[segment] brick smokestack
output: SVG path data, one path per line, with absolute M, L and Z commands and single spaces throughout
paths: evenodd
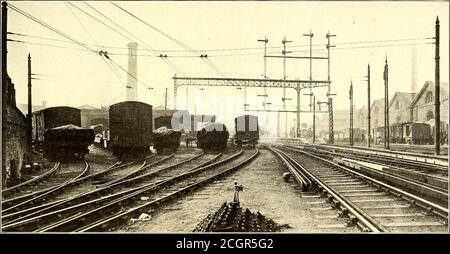
M 129 101 L 136 101 L 138 97 L 137 75 L 137 50 L 138 44 L 134 42 L 131 42 L 127 44 L 128 48 L 128 64 L 127 85 L 126 100 Z

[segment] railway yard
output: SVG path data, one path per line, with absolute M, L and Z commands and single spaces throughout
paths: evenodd
M 3 190 L 2 230 L 8 232 L 106 232 L 192 232 L 200 221 L 209 214 L 214 214 L 223 203 L 232 201 L 236 182 L 244 187 L 240 195 L 240 205 L 251 211 L 260 213 L 280 224 L 280 232 L 448 232 L 448 183 L 447 160 L 437 159 L 419 162 L 424 156 L 416 155 L 417 160 L 403 159 L 393 152 L 390 156 L 376 155 L 365 150 L 350 149 L 339 146 L 326 146 L 296 145 L 274 142 L 259 144 L 256 148 L 228 145 L 228 149 L 221 152 L 205 152 L 194 147 L 181 147 L 174 154 L 149 156 L 145 159 L 123 163 L 115 161 L 109 152 L 93 145 L 84 162 L 68 162 L 56 163 L 33 173 L 33 178 L 20 185 Z
M 448 60 L 440 57 L 440 42 L 448 46 L 448 35 L 439 32 L 448 30 L 448 8 L 441 3 L 409 3 L 408 8 L 392 3 L 381 3 L 373 13 L 359 3 L 289 3 L 223 2 L 212 4 L 200 1 L 201 9 L 191 3 L 115 2 L 87 2 L 33 3 L 25 1 L 1 1 L 2 65 L 2 145 L 1 232 L 16 233 L 105 233 L 205 233 L 253 232 L 304 233 L 449 233 L 448 96 Z M 244 239 L 244 248 L 256 239 Z M 220 61 L 223 71 L 212 61 Z M 411 55 L 411 64 L 404 57 Z

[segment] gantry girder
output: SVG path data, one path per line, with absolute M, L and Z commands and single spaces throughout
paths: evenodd
M 301 90 L 302 89 L 306 88 L 325 87 L 332 82 L 331 81 L 307 80 L 293 80 L 271 79 L 261 79 L 239 78 L 215 78 L 207 77 L 203 78 L 199 77 L 180 77 L 174 76 L 174 88 L 177 89 L 178 87 L 186 85 L 191 86 L 223 86 L 246 87 L 256 87 L 279 88 L 289 88 L 298 89 L 299 86 Z
M 262 79 L 240 78 L 225 78 L 203 77 L 181 77 L 173 76 L 174 84 L 174 109 L 177 109 L 176 105 L 177 97 L 177 89 L 182 86 L 202 86 L 245 87 L 286 88 L 291 88 L 296 90 L 297 96 L 297 110 L 291 112 L 296 113 L 297 133 L 298 135 L 300 128 L 300 100 L 301 90 L 307 88 L 329 87 L 332 81 L 314 80 L 294 80 L 272 79 Z

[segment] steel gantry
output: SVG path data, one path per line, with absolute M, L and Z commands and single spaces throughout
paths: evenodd
M 317 80 L 294 80 L 272 79 L 262 79 L 240 78 L 226 78 L 204 77 L 177 77 L 176 74 L 173 78 L 174 82 L 174 109 L 177 109 L 177 89 L 182 86 L 207 86 L 240 87 L 256 87 L 279 88 L 290 88 L 295 90 L 297 94 L 297 111 L 288 111 L 291 112 L 296 113 L 297 135 L 300 130 L 300 94 L 302 89 L 309 88 L 326 87 L 330 85 L 331 81 Z M 271 112 L 279 112 L 275 110 Z M 287 113 L 287 110 L 283 111 Z

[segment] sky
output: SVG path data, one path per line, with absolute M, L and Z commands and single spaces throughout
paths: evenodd
M 261 78 L 263 74 L 263 43 L 256 41 L 267 36 L 268 55 L 281 55 L 283 37 L 294 42 L 286 44 L 291 56 L 309 56 L 309 38 L 302 35 L 312 31 L 313 56 L 326 56 L 326 33 L 337 35 L 330 40 L 336 47 L 331 49 L 330 66 L 335 109 L 349 108 L 348 91 L 350 83 L 353 79 L 356 108 L 367 105 L 367 86 L 366 79 L 368 63 L 371 68 L 371 94 L 372 100 L 384 97 L 383 72 L 386 57 L 389 65 L 389 92 L 392 96 L 396 91 L 411 92 L 413 75 L 412 66 L 412 54 L 416 54 L 415 78 L 418 91 L 427 80 L 434 80 L 434 46 L 433 41 L 436 16 L 441 20 L 441 82 L 448 82 L 449 37 L 448 14 L 449 7 L 447 2 L 220 2 L 114 2 L 150 25 L 142 23 L 109 2 L 37 2 L 10 2 L 14 6 L 55 28 L 79 42 L 96 46 L 88 46 L 95 51 L 108 51 L 110 58 L 116 65 L 96 54 L 10 9 L 8 13 L 8 31 L 26 36 L 8 35 L 8 39 L 19 40 L 24 42 L 8 42 L 8 72 L 16 86 L 18 103 L 25 103 L 27 99 L 27 53 L 32 55 L 32 73 L 37 74 L 33 83 L 33 99 L 36 105 L 45 100 L 49 106 L 63 105 L 78 106 L 87 104 L 95 106 L 108 105 L 125 100 L 127 59 L 126 43 L 133 39 L 138 43 L 138 100 L 157 106 L 163 105 L 165 88 L 169 89 L 168 107 L 173 107 L 173 77 L 177 70 L 181 70 L 176 76 L 203 77 L 220 77 L 220 73 L 180 44 L 186 45 L 202 54 L 208 54 L 208 58 L 226 77 Z M 220 114 L 233 116 L 243 112 L 243 89 L 216 87 L 190 87 L 189 111 L 208 114 L 212 105 L 200 102 L 219 100 L 226 97 L 228 102 Z M 309 60 L 286 59 L 286 79 L 309 79 Z M 283 78 L 283 60 L 279 58 L 267 58 L 267 77 L 277 79 Z M 313 80 L 325 80 L 327 76 L 327 60 L 313 60 Z M 253 88 L 246 90 L 250 108 L 260 108 L 262 89 Z M 268 89 L 268 95 L 273 109 L 281 108 L 282 89 Z M 287 109 L 295 110 L 295 90 L 288 90 L 286 96 L 293 99 L 287 101 Z M 317 101 L 326 101 L 326 88 L 313 90 Z M 178 105 L 185 108 L 185 88 L 180 88 Z M 302 94 L 301 109 L 308 109 L 309 99 Z M 174 68 L 155 55 L 166 54 Z M 78 7 L 121 33 L 115 31 L 82 12 Z M 101 13 L 124 28 L 127 33 L 103 17 Z M 179 45 L 165 35 L 178 40 Z M 287 120 L 292 124 L 294 114 Z M 310 119 L 310 114 L 302 119 Z M 132 38 L 127 32 L 138 38 Z

